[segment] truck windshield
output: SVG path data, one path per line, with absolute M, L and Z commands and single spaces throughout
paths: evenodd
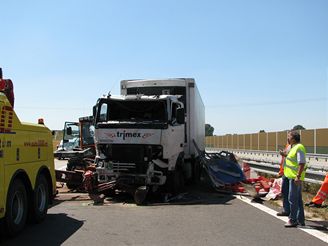
M 100 111 L 99 113 L 98 122 L 111 121 L 151 121 L 166 122 L 167 120 L 166 105 L 166 101 L 115 101 L 113 100 L 111 101 L 104 102 L 98 107 Z

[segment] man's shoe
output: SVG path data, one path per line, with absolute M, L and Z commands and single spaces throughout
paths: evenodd
M 275 215 L 280 216 L 289 216 L 289 213 L 287 213 L 283 211 L 281 212 L 279 212 Z
M 312 204 L 312 202 L 308 202 L 303 205 L 308 206 L 311 204 Z
M 305 202 L 305 206 L 311 207 L 314 208 L 320 208 L 323 206 L 321 204 L 317 204 L 311 201 L 312 202 L 306 203 Z
M 323 206 L 321 204 L 311 203 L 313 204 L 309 205 L 309 207 L 320 208 Z
M 288 221 L 284 226 L 287 228 L 297 227 L 298 223 L 297 222 L 293 222 L 290 220 L 288 220 Z
M 302 223 L 297 223 L 301 226 L 305 226 L 305 223 L 303 221 Z

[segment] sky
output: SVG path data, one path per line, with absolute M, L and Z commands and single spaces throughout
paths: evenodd
M 120 81 L 124 79 L 171 78 L 191 77 L 195 79 L 206 108 L 206 122 L 215 127 L 214 135 L 254 133 L 264 130 L 268 132 L 290 129 L 296 125 L 302 125 L 307 129 L 328 128 L 328 0 L 307 1 L 301 0 L 201 0 L 162 0 L 89 1 L 79 0 L 36 1 L 0 0 L 1 16 L 0 65 L 3 69 L 4 77 L 12 79 L 15 90 L 15 110 L 22 122 L 37 122 L 37 118 L 44 118 L 45 124 L 52 130 L 62 129 L 65 121 L 77 121 L 79 117 L 90 115 L 98 98 L 110 91 L 112 95 L 119 94 Z

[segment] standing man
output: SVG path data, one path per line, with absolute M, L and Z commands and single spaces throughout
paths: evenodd
M 278 175 L 280 177 L 282 177 L 282 181 L 281 190 L 283 201 L 283 211 L 277 213 L 277 216 L 289 216 L 290 212 L 290 207 L 288 199 L 289 191 L 289 182 L 288 178 L 284 175 L 284 169 L 286 161 L 286 158 L 291 148 L 289 140 L 284 149 L 279 151 L 280 155 L 282 156 L 280 164 L 280 169 Z
M 303 203 L 302 196 L 302 181 L 304 181 L 305 176 L 306 154 L 306 150 L 304 146 L 300 142 L 300 134 L 296 131 L 290 131 L 288 134 L 288 140 L 291 146 L 291 149 L 286 157 L 286 161 L 284 169 L 284 174 L 289 181 L 289 190 L 288 199 L 290 207 L 289 221 L 285 225 L 285 227 L 295 227 L 299 224 L 303 226 L 305 225 L 305 220 Z

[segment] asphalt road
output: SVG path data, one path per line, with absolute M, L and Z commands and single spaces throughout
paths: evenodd
M 129 195 L 118 195 L 113 199 L 106 200 L 105 204 L 100 206 L 94 206 L 86 194 L 74 193 L 67 193 L 63 189 L 57 198 L 54 206 L 49 209 L 49 215 L 42 224 L 34 225 L 28 225 L 23 232 L 17 238 L 4 240 L 2 245 L 133 245 L 252 245 L 264 245 L 268 246 L 287 245 L 314 245 L 319 246 L 328 244 L 296 228 L 286 229 L 283 222 L 237 199 L 233 196 L 209 192 L 204 187 L 196 191 L 189 192 L 179 200 L 180 205 L 176 204 L 159 203 L 159 199 L 153 199 L 149 205 L 143 206 L 136 206 Z
M 102 245 L 231 245 L 264 245 L 268 246 L 287 245 L 312 245 L 319 246 L 327 244 L 297 228 L 285 229 L 284 222 L 230 195 L 215 193 L 206 186 L 190 188 L 181 198 L 165 204 L 161 198 L 152 198 L 147 206 L 136 206 L 133 202 L 132 197 L 126 194 L 118 195 L 110 199 L 106 199 L 103 205 L 95 206 L 87 194 L 71 193 L 64 189 L 60 189 L 59 195 L 56 199 L 54 205 L 49 209 L 47 218 L 43 223 L 35 225 L 30 223 L 17 238 L 1 240 L 2 245 Z M 65 168 L 66 161 L 56 161 L 56 168 Z

